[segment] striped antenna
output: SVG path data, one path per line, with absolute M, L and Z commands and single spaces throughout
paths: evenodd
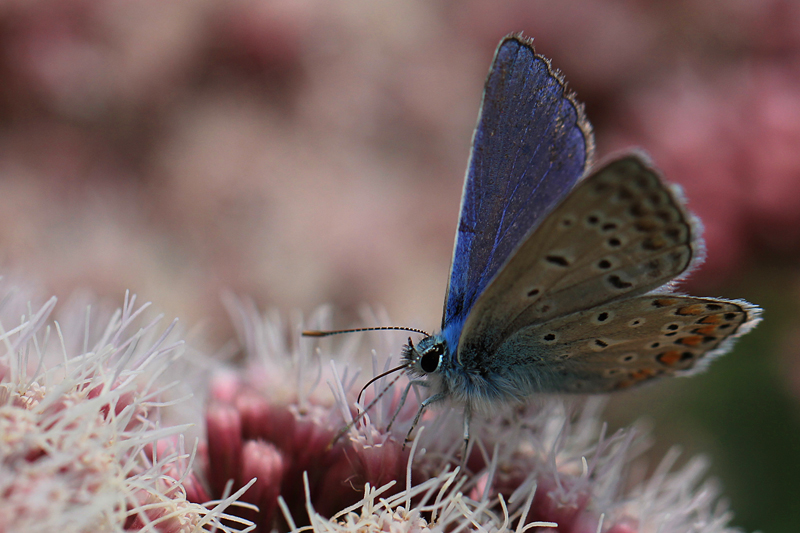
M 431 335 L 426 332 L 419 329 L 394 326 L 389 326 L 385 327 L 374 327 L 338 330 L 328 331 L 308 330 L 302 331 L 302 336 L 309 337 L 324 337 L 338 334 L 360 332 L 386 330 L 395 330 L 415 332 L 426 336 L 427 337 Z

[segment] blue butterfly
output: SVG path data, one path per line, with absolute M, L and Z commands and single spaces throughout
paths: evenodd
M 589 172 L 593 148 L 593 133 L 581 107 L 547 59 L 535 53 L 531 41 L 517 34 L 500 41 L 486 83 L 466 175 L 441 331 L 403 347 L 403 364 L 385 374 L 402 369 L 412 378 L 401 399 L 401 407 L 411 386 L 420 386 L 431 392 L 419 407 L 411 431 L 429 405 L 446 401 L 464 408 L 464 439 L 468 442 L 471 414 L 502 404 L 524 402 L 538 392 L 602 393 L 626 388 L 664 376 L 684 375 L 703 368 L 712 357 L 728 350 L 734 338 L 749 330 L 759 321 L 760 309 L 747 302 L 683 296 L 673 293 L 669 284 L 701 261 L 704 250 L 697 221 L 685 208 L 678 189 L 665 184 L 643 155 L 634 153 L 619 157 Z M 317 336 L 332 332 L 305 332 Z

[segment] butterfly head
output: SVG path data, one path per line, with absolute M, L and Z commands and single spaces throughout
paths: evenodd
M 420 377 L 441 373 L 447 363 L 449 352 L 447 343 L 444 337 L 440 335 L 431 335 L 420 340 L 416 346 L 410 338 L 403 350 L 403 360 L 407 366 L 408 372 Z

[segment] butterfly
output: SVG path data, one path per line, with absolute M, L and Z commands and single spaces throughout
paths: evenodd
M 401 407 L 411 386 L 420 386 L 430 393 L 420 404 L 409 435 L 428 406 L 442 402 L 463 406 L 465 446 L 473 412 L 484 412 L 500 404 L 524 402 L 537 393 L 604 393 L 624 389 L 664 377 L 688 375 L 705 367 L 711 359 L 729 350 L 734 339 L 751 329 L 760 319 L 760 309 L 746 301 L 685 296 L 674 292 L 674 283 L 703 260 L 704 249 L 698 220 L 686 209 L 679 189 L 666 183 L 641 152 L 626 153 L 592 169 L 593 134 L 583 110 L 549 60 L 535 53 L 530 39 L 514 34 L 501 40 L 487 78 L 466 175 L 440 332 L 404 346 L 401 365 L 380 376 L 402 369 L 411 379 L 401 398 Z M 315 337 L 332 332 L 304 332 Z

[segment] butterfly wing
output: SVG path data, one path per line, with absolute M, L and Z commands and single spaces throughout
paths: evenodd
M 609 163 L 586 178 L 552 211 L 520 246 L 476 302 L 464 325 L 459 343 L 458 361 L 466 367 L 482 367 L 506 339 L 522 328 L 618 300 L 646 293 L 667 283 L 686 271 L 702 247 L 691 217 L 675 194 L 640 156 L 632 154 Z
M 622 389 L 662 376 L 690 374 L 705 367 L 712 358 L 727 351 L 734 339 L 750 330 L 760 319 L 760 309 L 746 302 L 681 296 L 652 294 L 622 300 L 522 328 L 503 342 L 495 357 L 515 369 L 509 373 L 519 382 L 512 385 L 523 394 L 535 391 L 599 393 Z
M 487 79 L 466 176 L 442 325 L 443 329 L 449 324 L 462 323 L 480 294 L 533 226 L 570 190 L 586 169 L 593 145 L 591 130 L 581 108 L 566 90 L 564 81 L 546 59 L 534 53 L 531 41 L 519 36 L 508 36 L 500 43 Z

